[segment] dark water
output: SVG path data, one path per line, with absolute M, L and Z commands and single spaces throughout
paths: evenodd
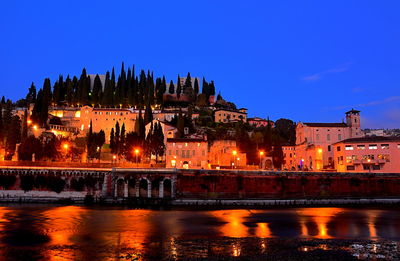
M 263 210 L 212 210 L 208 211 L 184 210 L 155 210 L 108 208 L 95 208 L 75 206 L 29 205 L 31 206 L 0 206 L 0 256 L 2 260 L 158 260 L 162 259 L 175 260 L 221 260 L 239 259 L 248 260 L 292 260 L 296 259 L 327 260 L 362 258 L 366 257 L 393 259 L 397 258 L 400 236 L 400 209 L 306 208 Z

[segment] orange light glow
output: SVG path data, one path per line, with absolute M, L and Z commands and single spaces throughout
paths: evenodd
M 113 156 L 114 161 L 117 157 L 116 155 L 113 155 Z
M 137 156 L 138 155 L 140 151 L 139 149 L 135 149 L 134 152 Z
M 69 144 L 67 143 L 65 143 L 61 146 L 66 150 L 70 149 L 69 148 Z
M 261 156 L 265 155 L 264 154 L 264 151 L 260 151 L 259 154 Z
M 318 151 L 319 154 L 323 153 L 322 152 L 322 148 L 319 148 Z
M 28 125 L 32 124 L 32 120 L 28 119 L 27 122 Z
M 235 157 L 237 155 L 237 151 L 235 150 L 233 150 L 232 153 Z
M 33 127 L 34 130 L 37 130 L 38 128 L 37 124 L 36 126 L 35 124 Z

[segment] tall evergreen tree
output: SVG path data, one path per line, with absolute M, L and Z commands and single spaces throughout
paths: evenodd
M 178 99 L 180 99 L 182 89 L 180 81 L 181 81 L 180 78 L 179 74 L 178 76 L 177 83 L 176 94 Z
M 114 128 L 112 128 L 110 134 L 110 145 L 111 153 L 115 153 L 115 135 Z
M 175 92 L 175 87 L 173 82 L 171 79 L 169 87 L 169 94 L 174 94 Z
M 126 135 L 125 137 L 126 133 L 125 129 L 125 125 L 123 122 L 121 129 L 120 138 L 119 151 L 120 155 L 124 150 L 125 146 L 125 141 Z
M 32 103 L 35 103 L 36 99 L 36 94 L 37 96 L 36 89 L 36 88 L 33 82 L 32 83 L 28 91 L 28 93 L 26 97 L 26 98 L 28 105 Z
M 151 122 L 152 122 L 153 118 L 152 111 L 150 104 L 150 100 L 147 105 L 146 105 L 144 117 L 144 125 L 146 125 Z
M 119 153 L 120 143 L 120 126 L 118 121 L 115 126 L 115 153 Z
M 92 95 L 92 104 L 93 102 L 94 106 L 99 105 L 100 101 L 100 99 L 102 88 L 102 84 L 100 78 L 98 74 L 97 73 L 94 79 Z
M 198 80 L 199 79 L 195 78 L 194 85 L 194 92 L 196 96 L 196 98 L 199 93 L 199 85 Z
M 190 72 L 188 72 L 187 77 L 186 77 L 183 89 L 184 91 L 188 88 L 192 88 L 192 84 Z
M 22 122 L 21 139 L 21 141 L 24 141 L 28 136 L 28 127 L 27 123 L 28 119 L 28 112 L 26 108 L 24 111 L 24 114 Z

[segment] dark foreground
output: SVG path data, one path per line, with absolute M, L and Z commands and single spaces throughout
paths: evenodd
M 48 205 L 4 205 L 0 210 L 0 256 L 6 260 L 232 260 L 319 260 L 400 259 L 400 209 L 354 208 L 301 208 L 258 210 L 237 209 L 232 210 L 157 210 Z

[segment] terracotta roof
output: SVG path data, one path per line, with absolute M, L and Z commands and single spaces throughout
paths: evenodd
M 360 143 L 385 142 L 400 142 L 400 137 L 390 136 L 392 137 L 375 136 L 371 136 L 373 137 L 367 137 L 353 138 L 347 139 L 336 143 L 334 144 L 343 143 Z
M 308 126 L 311 127 L 348 127 L 346 123 L 303 123 L 303 124 Z
M 169 138 L 168 137 L 167 142 L 208 142 L 203 138 Z

